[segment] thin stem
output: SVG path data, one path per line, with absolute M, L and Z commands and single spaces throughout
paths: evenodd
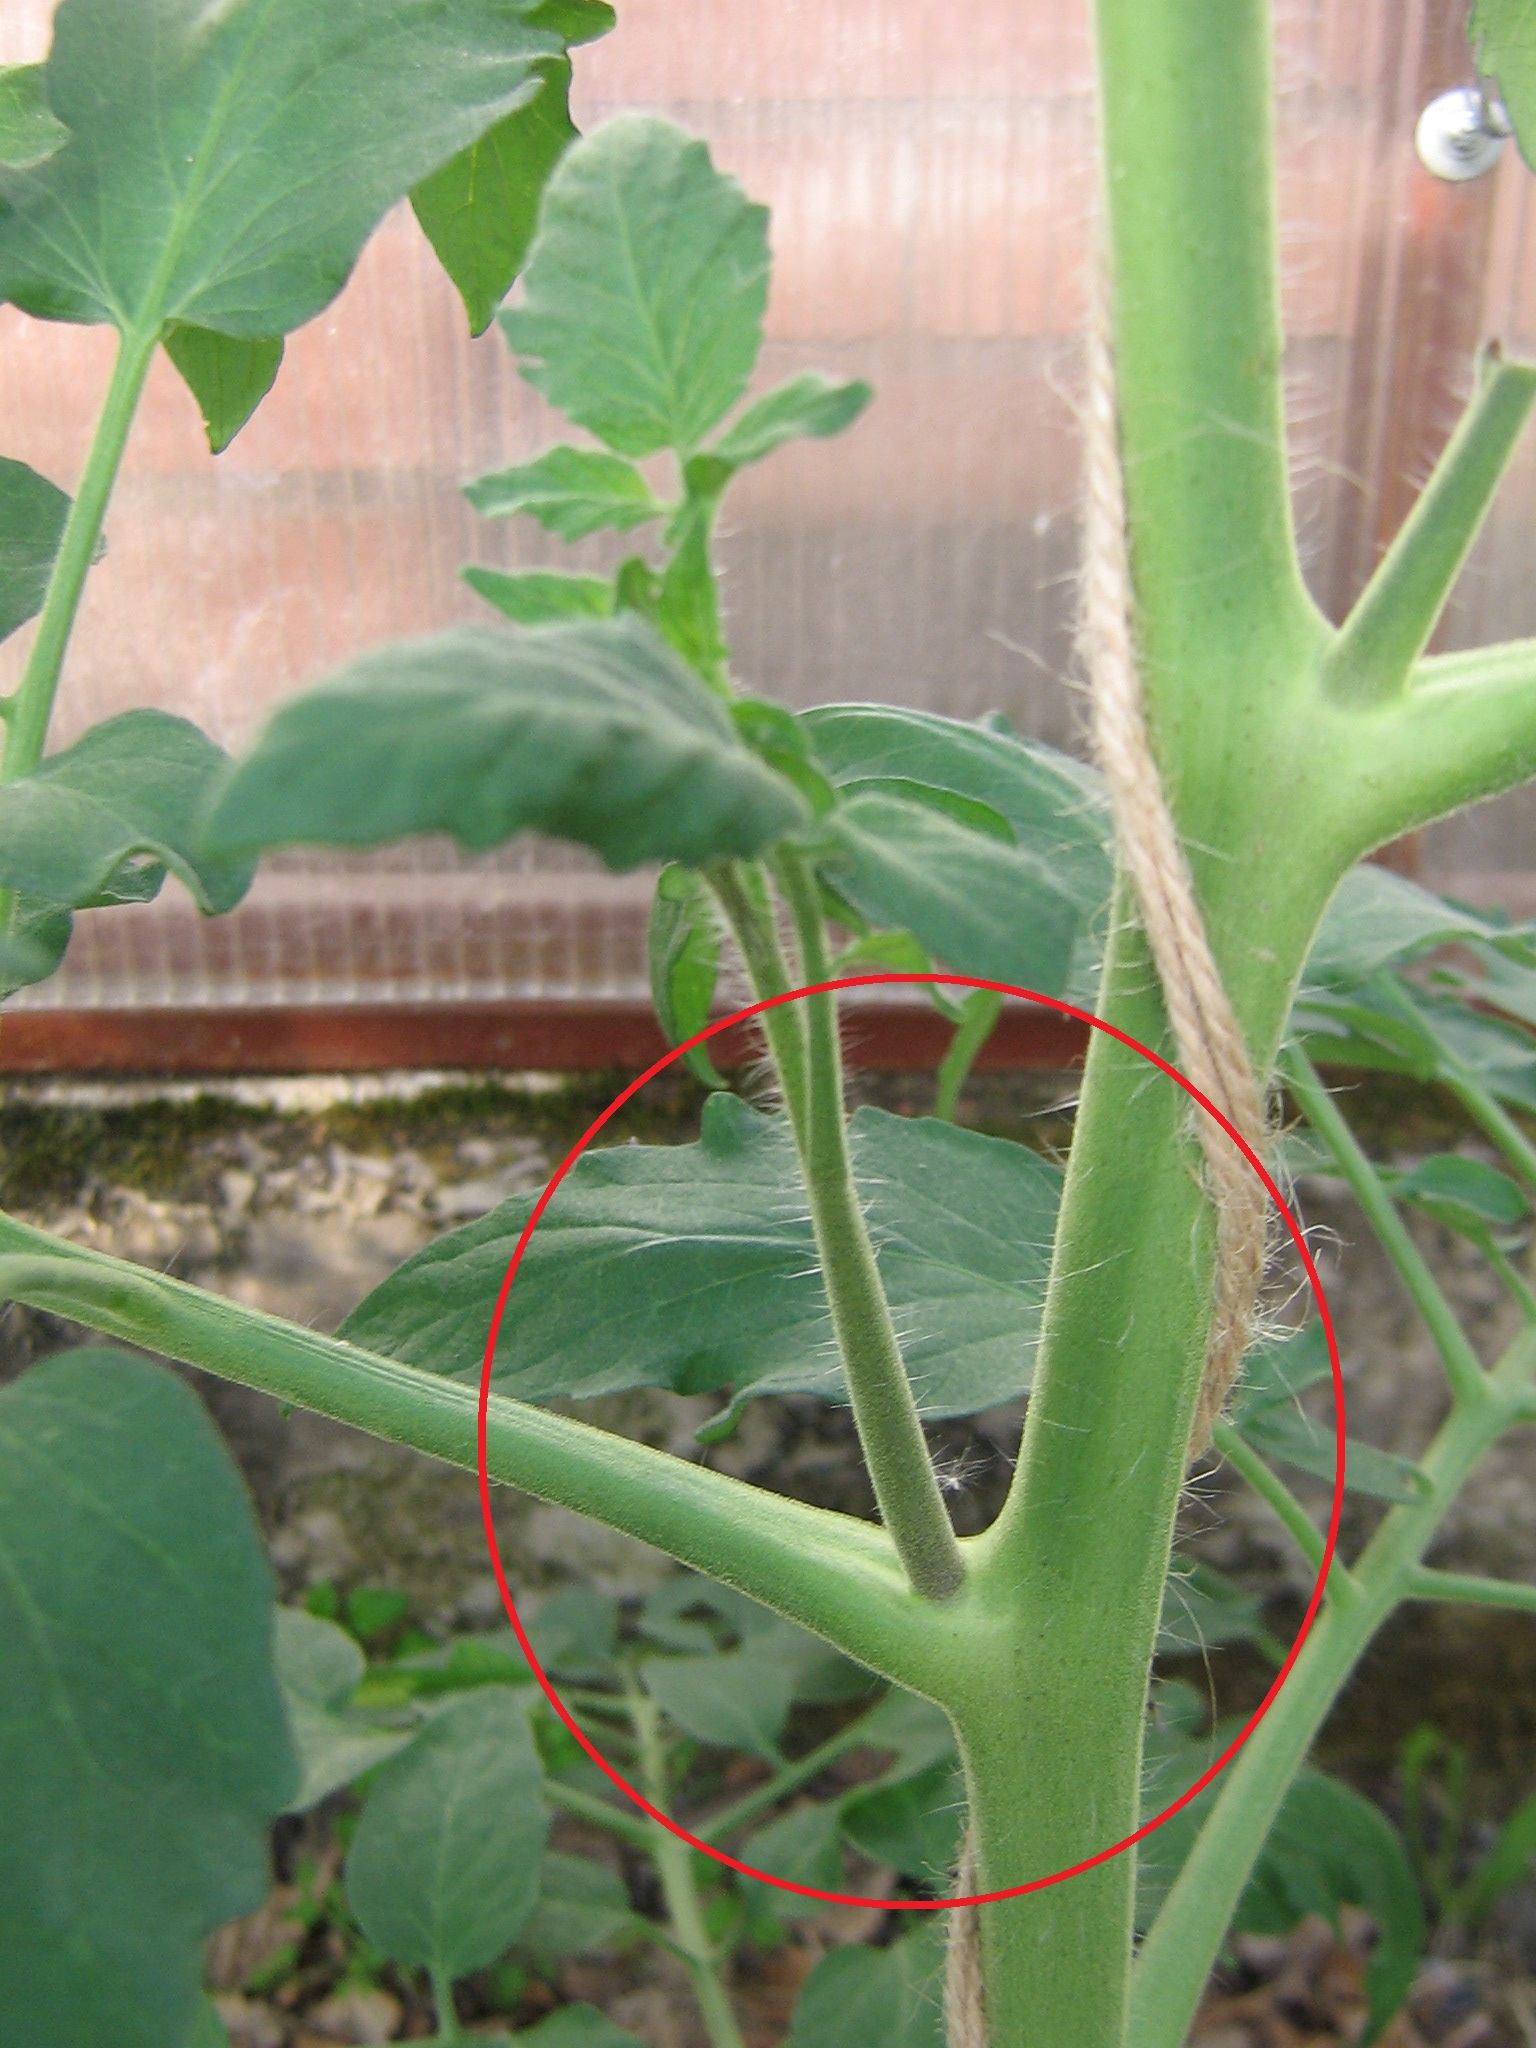
M 655 1832 L 653 1825 L 636 1811 L 619 1807 L 600 1796 L 551 1778 L 546 1780 L 546 1795 L 553 1805 L 649 1855 L 653 1852 Z
M 1279 1064 L 1290 1091 L 1337 1164 L 1358 1205 L 1414 1302 L 1441 1358 L 1452 1391 L 1458 1400 L 1478 1400 L 1486 1384 L 1482 1365 L 1432 1273 L 1412 1239 L 1387 1190 L 1305 1053 L 1297 1045 L 1284 1049 Z
M 153 335 L 123 335 L 88 457 L 51 571 L 34 642 L 17 689 L 8 706 L 7 729 L 0 765 L 0 783 L 13 782 L 32 771 L 42 757 L 64 657 L 145 379 L 158 339 Z
M 1517 1303 L 1528 1321 L 1536 1323 L 1536 1293 L 1499 1246 L 1491 1237 L 1482 1242 L 1481 1248 L 1497 1276 Z
M 1230 1423 L 1218 1423 L 1212 1437 L 1216 1451 L 1240 1474 L 1273 1511 L 1315 1572 L 1321 1569 L 1326 1550 L 1325 1538 L 1294 1494 Z M 1330 1589 L 1350 1582 L 1349 1572 L 1336 1561 L 1330 1573 Z
M 698 1830 L 702 1838 L 713 1843 L 725 1842 L 850 1751 L 870 1742 L 864 1723 L 879 1709 L 871 1710 L 800 1757 L 781 1766 L 768 1779 L 707 1820 Z
M 465 2039 L 459 2023 L 453 1991 L 453 1979 L 435 1960 L 428 1971 L 438 2026 L 434 2048 L 456 2048 Z
M 1325 658 L 1322 683 L 1342 699 L 1365 705 L 1401 693 L 1427 644 L 1491 504 L 1536 399 L 1536 368 L 1491 357 L 1482 366 L 1477 390 L 1425 486 Z
M 938 1071 L 935 1094 L 934 1115 L 947 1121 L 955 1121 L 963 1091 L 977 1058 L 985 1046 L 1000 1017 L 1003 998 L 992 991 L 981 990 L 972 992 L 962 1006 L 962 1015 Z
M 652 1856 L 658 1873 L 673 1938 L 688 1962 L 697 2001 L 713 2048 L 744 2048 L 744 2043 L 719 1969 L 716 1948 L 709 1935 L 695 1877 L 694 1849 L 654 1821 L 649 1824 Z M 656 1706 L 632 1680 L 627 1695 L 640 1753 L 642 1782 L 648 1799 L 660 1810 L 666 1811 L 670 1792 L 660 1713 Z
M 1454 1573 L 1421 1566 L 1411 1577 L 1404 1598 L 1477 1605 L 1536 1613 L 1536 1584 L 1509 1581 L 1477 1575 Z
M 921 1683 L 932 1660 L 931 1629 L 904 1584 L 898 1560 L 885 1534 L 865 1521 L 809 1507 L 586 1424 L 492 1393 L 487 1416 L 487 1469 L 491 1477 L 632 1535 L 798 1622 L 897 1684 Z M 63 1241 L 0 1215 L 0 1298 L 22 1301 L 473 1471 L 477 1468 L 477 1397 L 474 1390 Z
M 1510 1348 L 1473 1400 L 1455 1406 L 1420 1464 L 1428 1483 L 1423 1499 L 1388 1512 L 1353 1570 L 1356 1597 L 1324 1609 L 1281 1692 L 1220 1783 L 1220 1791 L 1138 1957 L 1134 1978 L 1131 2035 L 1139 2048 L 1180 2048 L 1235 1907 L 1285 1795 L 1331 1707 L 1378 1629 L 1416 1582 L 1423 1555 L 1478 1462 L 1517 1415 L 1520 1392 L 1529 1378 L 1536 1337 L 1527 1331 Z
M 891 1536 L 915 1593 L 933 1601 L 949 1599 L 963 1584 L 965 1567 L 936 1478 L 862 1209 L 848 1149 L 837 1004 L 834 994 L 807 997 L 807 1086 L 802 1124 L 801 1159 L 829 1308 L 849 1387 L 854 1418 L 883 1523 Z M 784 854 L 779 867 L 809 985 L 831 978 L 820 905 L 811 871 L 796 855 Z
M 772 916 L 761 871 L 725 863 L 706 872 L 740 954 L 756 997 L 787 995 L 794 985 Z M 807 1092 L 805 1025 L 799 1004 L 785 1004 L 761 1014 L 760 1023 L 798 1141 L 803 1139 L 802 1123 Z

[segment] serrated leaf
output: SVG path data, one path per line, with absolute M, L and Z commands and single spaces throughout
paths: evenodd
M 1527 164 L 1536 164 L 1536 24 L 1526 0 L 1475 0 L 1468 22 L 1468 32 L 1480 71 L 1495 82 Z
M 1336 1449 L 1333 1431 L 1292 1406 L 1275 1405 L 1233 1420 L 1242 1435 L 1262 1457 L 1331 1482 L 1335 1472 Z M 1346 1445 L 1345 1490 L 1395 1504 L 1414 1504 L 1424 1499 L 1428 1482 L 1413 1462 L 1350 1437 Z
M 925 1926 L 880 1948 L 855 1944 L 831 1950 L 812 1970 L 799 1996 L 786 2048 L 944 2048 L 943 1985 L 947 1915 L 924 1915 Z
M 617 2025 L 598 2009 L 583 2003 L 575 2003 L 560 2008 L 532 2027 L 519 2029 L 516 2039 L 519 2048 L 646 2048 L 646 2044 L 636 2035 Z
M 793 1696 L 791 1674 L 774 1644 L 748 1645 L 733 1651 L 648 1658 L 639 1667 L 644 1687 L 666 1716 L 698 1740 L 720 1748 L 743 1749 L 774 1761 Z
M 465 582 L 504 615 L 525 626 L 542 626 L 577 619 L 610 617 L 615 609 L 613 586 L 599 578 L 541 571 L 505 572 L 475 565 L 461 571 Z
M 160 711 L 130 711 L 95 727 L 73 745 L 44 759 L 31 774 L 0 788 L 0 883 L 44 904 L 72 909 L 146 900 L 156 893 L 167 871 L 176 874 L 206 913 L 226 912 L 246 894 L 253 872 L 251 861 L 210 850 L 201 830 L 201 814 L 210 790 L 228 767 L 228 757 L 191 723 Z
M 1079 910 L 1052 865 L 1026 846 L 1010 846 L 939 809 L 882 791 L 857 787 L 846 793 L 825 827 L 833 847 L 819 862 L 836 889 L 873 923 L 906 928 L 937 958 L 960 973 L 991 979 L 1053 995 L 1066 988 L 1081 922 Z
M 40 610 L 71 506 L 69 496 L 23 462 L 0 457 L 0 639 L 6 638 Z
M 811 1802 L 792 1808 L 749 1835 L 737 1851 L 743 1860 L 773 1876 L 822 1890 L 844 1889 L 846 1879 L 841 1852 L 839 1810 L 834 1802 Z M 762 1899 L 763 1908 L 778 1919 L 792 1919 L 824 1911 L 824 1902 L 768 1887 Z
M 575 1955 L 605 1949 L 635 1926 L 636 1918 L 626 1887 L 616 1871 L 590 1857 L 550 1851 L 544 1861 L 537 1903 L 517 1937 L 517 1947 L 541 1966 Z
M 163 336 L 166 351 L 199 405 L 212 454 L 223 452 L 253 414 L 276 380 L 285 348 L 281 338 L 241 338 L 184 323 L 173 323 Z
M 275 1660 L 291 1737 L 300 1765 L 300 1782 L 285 1811 L 305 1812 L 402 1749 L 414 1733 L 410 1728 L 386 1728 L 349 1708 L 366 1667 L 362 1652 L 348 1632 L 301 1609 L 282 1609 L 276 1615 Z
M 484 332 L 516 279 L 532 241 L 548 176 L 578 133 L 570 117 L 571 64 L 566 58 L 544 60 L 535 68 L 540 84 L 534 95 L 415 188 L 410 196 L 418 222 L 463 301 L 472 335 Z
M 1165 1586 L 1157 1648 L 1158 1656 L 1179 1656 L 1252 1639 L 1259 1627 L 1261 1602 L 1233 1580 L 1210 1566 L 1175 1558 Z
M 787 1123 L 720 1094 L 707 1101 L 696 1145 L 618 1147 L 583 1155 L 533 1235 L 506 1306 L 494 1379 L 501 1391 L 540 1401 L 655 1385 L 686 1393 L 733 1386 L 739 1395 L 789 1390 L 843 1398 L 815 1250 Z M 920 1407 L 932 1416 L 968 1413 L 1015 1398 L 1028 1384 L 1060 1185 L 1059 1170 L 1023 1147 L 929 1119 L 909 1119 L 862 1107 L 850 1123 L 853 1162 Z M 346 1335 L 369 1348 L 451 1375 L 478 1375 L 487 1312 L 531 1207 L 523 1196 L 419 1253 L 365 1300 L 346 1324 Z M 614 1284 L 593 1285 L 594 1270 L 611 1272 Z
M 1477 1237 L 1494 1230 L 1505 1231 L 1519 1227 L 1530 1216 L 1529 1204 L 1519 1185 L 1508 1175 L 1481 1161 L 1449 1153 L 1426 1158 L 1406 1172 L 1391 1175 L 1388 1183 L 1396 1199 L 1414 1205 L 1452 1229 Z
M 666 508 L 656 499 L 643 475 L 630 462 L 605 451 L 556 446 L 530 462 L 484 475 L 465 487 L 465 494 L 476 510 L 489 517 L 531 516 L 544 528 L 570 541 L 604 530 L 627 531 L 661 516 Z
M 833 380 L 813 371 L 792 379 L 748 406 L 714 445 L 710 453 L 735 468 L 761 460 L 795 438 L 828 437 L 841 433 L 859 417 L 874 396 L 870 385 L 858 380 Z
M 847 1796 L 841 1804 L 841 1825 L 849 1841 L 868 1857 L 930 1887 L 939 1888 L 953 1875 L 964 1820 L 965 1802 L 963 1778 L 956 1764 L 943 1760 L 922 1773 Z
M 516 1937 L 535 1905 L 549 1822 L 538 1757 L 519 1696 L 494 1685 L 463 1695 L 438 1712 L 406 1750 L 383 1768 L 363 1809 L 344 1872 L 349 1903 L 369 1940 L 406 1966 L 434 1968 L 450 1979 L 490 1964 Z
M 20 64 L 0 67 L 0 166 L 12 170 L 26 170 L 50 157 L 68 137 L 68 129 L 57 119 L 48 103 L 45 66 L 38 64 Z
M 642 456 L 667 448 L 689 453 L 744 392 L 760 343 L 769 268 L 766 209 L 749 202 L 735 181 L 716 172 L 705 144 L 654 118 L 627 114 L 571 146 L 550 179 L 524 279 L 525 303 L 501 318 L 513 349 L 525 358 L 522 374 L 558 408 L 623 455 Z
M 292 844 L 375 845 L 419 833 L 444 831 L 475 851 L 494 846 L 531 829 L 591 846 L 612 870 L 656 859 L 701 860 L 753 854 L 803 821 L 796 794 L 741 743 L 721 707 L 643 622 L 628 615 L 609 621 L 552 626 L 516 636 L 466 629 L 385 648 L 284 705 L 222 791 L 209 830 L 219 845 L 241 852 Z
M 537 91 L 536 61 L 564 54 L 558 37 L 529 26 L 533 0 L 331 0 L 320 10 L 305 0 L 151 0 L 124 10 L 119 0 L 71 0 L 58 11 L 46 82 L 50 105 L 72 133 L 60 149 L 30 171 L 0 176 L 0 296 L 41 317 L 112 324 L 151 337 L 172 319 L 256 340 L 286 333 L 321 311 L 339 291 L 369 233 L 392 203 Z
M 1517 934 L 1497 917 L 1456 904 L 1379 865 L 1365 862 L 1346 873 L 1326 912 L 1306 963 L 1305 980 L 1308 985 L 1355 985 L 1384 969 L 1451 943 L 1529 943 L 1529 934 Z
M 647 928 L 647 956 L 653 1003 L 659 1024 L 670 1045 L 676 1045 L 695 1035 L 708 1024 L 718 976 L 719 954 L 714 905 L 707 886 L 694 871 L 673 864 L 659 875 Z M 706 1087 L 721 1088 L 726 1085 L 710 1058 L 707 1046 L 695 1046 L 684 1057 L 689 1068 Z
M 0 2032 L 34 2048 L 162 2048 L 190 2032 L 199 2002 L 204 1938 L 219 1923 L 255 1909 L 268 1892 L 266 1835 L 296 1777 L 271 1660 L 272 1581 L 241 1478 L 195 1395 L 169 1371 L 128 1355 L 96 1348 L 49 1359 L 0 1392 L 0 1622 L 12 1711 L 0 1718 L 0 1766 L 7 1812 L 0 1838 Z

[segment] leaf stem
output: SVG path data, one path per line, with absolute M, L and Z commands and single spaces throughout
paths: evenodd
M 696 1851 L 669 1830 L 649 1822 L 650 1852 L 657 1868 L 672 1934 L 687 1962 L 698 2003 L 713 2048 L 744 2048 L 743 2039 L 719 1969 L 716 1948 L 709 1935 L 693 1868 Z M 626 1692 L 640 1753 L 642 1782 L 649 1801 L 665 1812 L 670 1792 L 659 1710 L 632 1679 Z
M 490 1476 L 644 1541 L 808 1628 L 898 1684 L 921 1681 L 932 1662 L 931 1629 L 907 1589 L 889 1538 L 868 1522 L 799 1503 L 598 1428 L 492 1393 L 487 1410 L 487 1468 Z M 0 1298 L 19 1300 L 473 1471 L 477 1468 L 477 1391 L 64 1241 L 0 1214 Z
M 136 410 L 158 337 L 132 333 L 121 336 L 111 378 L 78 489 L 72 503 L 48 582 L 36 635 L 17 690 L 10 701 L 4 747 L 0 757 L 0 783 L 10 783 L 31 772 L 42 757 L 64 657 Z
M 1240 1474 L 1273 1511 L 1315 1572 L 1321 1569 L 1326 1550 L 1325 1538 L 1294 1494 L 1230 1422 L 1220 1422 L 1212 1433 L 1215 1450 Z M 1335 1559 L 1329 1578 L 1330 1591 L 1351 1583 L 1348 1570 Z
M 642 1817 L 600 1796 L 550 1777 L 545 1783 L 545 1791 L 550 1803 L 579 1819 L 650 1855 L 654 1849 L 654 1827 Z
M 1484 1399 L 1486 1383 L 1483 1367 L 1378 1175 L 1304 1051 L 1293 1044 L 1282 1051 L 1278 1065 L 1294 1098 L 1336 1162 L 1357 1203 L 1420 1313 L 1443 1363 L 1451 1391 L 1458 1401 L 1477 1403 Z
M 1536 1192 L 1536 1149 L 1501 1103 L 1470 1074 L 1454 1070 L 1448 1082 L 1451 1091 L 1483 1132 L 1498 1149 L 1515 1174 L 1531 1191 Z
M 837 1002 L 831 993 L 806 997 L 807 1089 L 799 1129 L 802 1167 L 831 1315 L 848 1382 L 854 1418 L 883 1523 L 893 1539 L 914 1591 L 928 1600 L 946 1601 L 964 1584 L 965 1566 L 936 1478 L 855 1183 L 848 1147 Z M 777 865 L 794 923 L 808 986 L 831 979 L 821 908 L 812 873 L 798 855 L 783 853 Z
M 1536 400 L 1536 368 L 1491 356 L 1482 364 L 1477 389 L 1429 479 L 1323 660 L 1322 685 L 1345 700 L 1364 705 L 1395 697 L 1406 687 L 1473 544 Z
M 1511 1609 L 1536 1613 L 1536 1584 L 1502 1580 L 1497 1578 L 1449 1572 L 1421 1566 L 1410 1578 L 1404 1597 Z
M 708 869 L 705 876 L 721 907 L 757 998 L 787 995 L 794 985 L 772 915 L 761 870 L 731 863 Z M 785 1004 L 761 1014 L 760 1023 L 798 1143 L 803 1141 L 803 1121 L 807 1094 L 805 1024 L 798 1005 Z
M 465 2038 L 459 2023 L 453 1990 L 453 1979 L 435 1960 L 428 1970 L 438 2027 L 432 2048 L 458 2048 Z
M 714 1843 L 726 1841 L 802 1786 L 815 1778 L 848 1751 L 870 1742 L 864 1725 L 878 1709 L 873 1708 L 809 1751 L 781 1766 L 766 1780 L 711 1817 L 697 1830 L 704 1840 Z

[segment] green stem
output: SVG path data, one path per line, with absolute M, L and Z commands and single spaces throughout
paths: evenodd
M 1477 1605 L 1536 1613 L 1536 1584 L 1500 1580 L 1496 1578 L 1423 1568 L 1411 1575 L 1404 1598 Z
M 797 1759 L 780 1766 L 771 1777 L 704 1822 L 698 1830 L 702 1838 L 713 1843 L 725 1842 L 758 1819 L 761 1815 L 820 1774 L 849 1751 L 871 1742 L 864 1725 L 879 1708 L 875 1708 Z
M 121 337 L 110 381 L 87 460 L 51 572 L 35 638 L 17 690 L 6 705 L 6 738 L 0 762 L 0 783 L 10 783 L 31 772 L 42 757 L 65 654 L 144 383 L 159 337 L 133 334 Z
M 695 1878 L 694 1850 L 669 1830 L 651 1822 L 651 1854 L 656 1866 L 673 1938 L 688 1963 L 697 2001 L 713 2048 L 744 2048 L 744 2043 L 719 1969 L 716 1948 L 709 1935 Z M 630 1710 L 640 1750 L 642 1781 L 648 1800 L 665 1813 L 670 1793 L 659 1709 L 633 1682 L 629 1689 Z
M 800 1128 L 802 1167 L 831 1317 L 849 1388 L 854 1419 L 880 1512 L 915 1592 L 928 1600 L 944 1601 L 960 1590 L 965 1565 L 940 1492 L 860 1202 L 848 1148 L 837 1002 L 834 994 L 806 997 L 807 1083 Z M 803 970 L 811 986 L 831 979 L 820 905 L 811 871 L 796 855 L 784 854 L 779 865 L 799 944 Z
M 809 1628 L 885 1677 L 927 1690 L 934 1651 L 923 1609 L 907 1591 L 897 1557 L 883 1533 L 865 1521 L 804 1505 L 600 1429 L 493 1393 L 488 1407 L 489 1476 L 636 1537 Z M 476 1468 L 477 1396 L 472 1389 L 65 1242 L 0 1215 L 0 1298 L 22 1301 L 472 1471 Z
M 1423 1500 L 1390 1510 L 1353 1570 L 1353 1590 L 1323 1610 L 1284 1688 L 1222 1779 L 1217 1798 L 1139 1956 L 1135 1972 L 1131 2036 L 1139 2048 L 1180 2048 L 1233 1911 L 1291 1782 L 1339 1693 L 1378 1629 L 1415 1583 L 1424 1553 L 1479 1460 L 1512 1420 L 1536 1341 L 1529 1333 L 1514 1345 L 1474 1398 L 1457 1403 L 1420 1465 L 1429 1483 Z
M 600 1796 L 551 1778 L 546 1780 L 545 1790 L 551 1804 L 649 1855 L 654 1850 L 654 1826 L 636 1811 L 619 1807 Z
M 1411 1297 L 1437 1349 L 1454 1395 L 1474 1402 L 1482 1393 L 1485 1378 L 1482 1365 L 1374 1168 L 1305 1053 L 1296 1045 L 1283 1051 L 1279 1064 L 1289 1089 L 1311 1125 L 1330 1152 L 1362 1212 Z
M 745 965 L 754 994 L 758 999 L 788 995 L 794 986 L 775 925 L 761 870 L 731 864 L 710 869 L 706 873 Z M 797 1141 L 803 1143 L 803 1118 L 807 1094 L 805 1025 L 799 1004 L 788 1003 L 764 1012 L 759 1019 Z
M 1490 506 L 1536 399 L 1536 368 L 1492 358 L 1484 363 L 1476 392 L 1422 492 L 1335 640 L 1323 666 L 1323 685 L 1342 698 L 1365 704 L 1389 698 L 1403 690 L 1424 650 Z
M 431 2048 L 458 2048 L 465 2038 L 458 2019 L 451 1976 L 434 1962 L 429 1971 L 430 1984 L 439 2028 Z
M 1498 1149 L 1516 1176 L 1523 1181 L 1529 1191 L 1536 1193 L 1536 1149 L 1504 1106 L 1471 1075 L 1454 1072 L 1449 1081 L 1451 1091 L 1483 1132 Z
M 1003 999 L 992 991 L 980 990 L 972 993 L 962 1005 L 962 1015 L 938 1071 L 933 1115 L 947 1121 L 955 1121 L 963 1091 L 976 1060 L 988 1041 L 1000 1017 Z
M 1321 1569 L 1326 1552 L 1325 1538 L 1294 1494 L 1232 1425 L 1219 1422 L 1213 1434 L 1214 1448 L 1248 1483 L 1273 1511 L 1315 1572 Z M 1349 1579 L 1347 1569 L 1335 1561 L 1330 1573 L 1330 1590 Z

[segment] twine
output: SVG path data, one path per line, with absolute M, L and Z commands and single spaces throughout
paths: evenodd
M 1081 636 L 1090 678 L 1094 746 L 1106 776 L 1120 864 L 1129 875 L 1165 1000 L 1181 1070 L 1262 1157 L 1269 1133 L 1263 1091 L 1211 950 L 1190 872 L 1149 739 L 1132 624 L 1133 602 L 1107 280 L 1102 264 L 1087 339 L 1084 544 Z M 1269 1218 L 1265 1191 L 1236 1145 L 1214 1120 L 1200 1111 L 1194 1118 L 1217 1227 L 1212 1319 L 1188 1451 L 1191 1460 L 1207 1448 L 1245 1354 L 1266 1260 Z M 946 1965 L 945 2016 L 948 2048 L 987 2048 L 978 1909 L 952 1912 Z M 960 1898 L 975 1894 L 979 1879 L 973 1832 L 962 1845 L 955 1889 Z

